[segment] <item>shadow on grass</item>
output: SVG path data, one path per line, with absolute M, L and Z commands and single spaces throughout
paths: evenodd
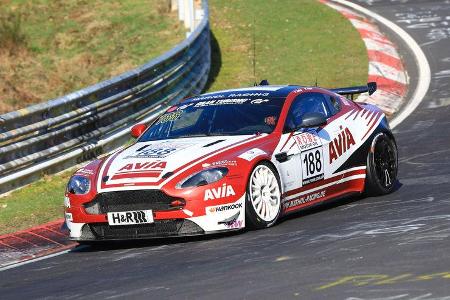
M 221 65 L 222 67 L 222 59 L 220 47 L 216 38 L 213 31 L 211 31 L 210 34 L 211 56 L 211 65 L 210 70 L 208 75 L 208 79 L 204 88 L 203 91 L 204 92 L 210 89 L 212 85 L 215 81 L 220 71 Z

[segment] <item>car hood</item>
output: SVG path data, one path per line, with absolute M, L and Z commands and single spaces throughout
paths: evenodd
M 147 187 L 158 185 L 171 176 L 183 171 L 211 156 L 219 153 L 224 150 L 231 149 L 253 139 L 258 139 L 258 136 L 252 135 L 242 135 L 238 136 L 223 136 L 201 137 L 140 142 L 134 144 L 122 150 L 115 153 L 105 160 L 98 177 L 98 190 L 101 191 L 115 189 L 122 189 L 128 186 L 135 188 L 138 186 Z

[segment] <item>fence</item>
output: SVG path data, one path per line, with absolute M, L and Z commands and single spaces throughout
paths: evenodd
M 200 93 L 206 83 L 210 67 L 210 38 L 207 0 L 202 0 L 201 11 L 190 8 L 189 12 L 200 12 L 201 19 L 197 21 L 195 29 L 191 29 L 187 38 L 169 51 L 144 65 L 113 78 L 45 103 L 35 105 L 0 116 L 0 194 L 40 178 L 42 174 L 54 173 L 112 150 L 124 144 L 129 138 L 129 128 L 136 123 L 151 121 L 169 105 L 177 102 L 190 95 Z M 195 20 L 187 27 L 193 28 Z

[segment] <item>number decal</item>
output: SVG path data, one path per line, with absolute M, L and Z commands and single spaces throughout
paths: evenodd
M 324 178 L 323 165 L 323 152 L 322 147 L 315 147 L 317 148 L 310 149 L 301 153 L 302 162 L 303 186 L 310 183 L 315 182 Z
M 304 152 L 305 154 L 303 160 L 304 165 L 303 166 L 306 172 L 306 177 L 309 177 L 316 174 L 321 172 L 322 170 L 322 157 L 320 149 L 315 149 L 317 150 Z

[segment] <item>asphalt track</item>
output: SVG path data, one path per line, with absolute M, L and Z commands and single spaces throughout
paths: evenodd
M 0 272 L 0 299 L 140 298 L 249 299 L 295 298 L 307 299 L 450 299 L 450 1 L 403 0 L 366 0 L 357 2 L 392 21 L 407 31 L 421 46 L 430 64 L 432 75 L 431 85 L 426 96 L 417 109 L 395 129 L 400 154 L 399 189 L 392 194 L 384 197 L 355 199 L 337 202 L 303 212 L 287 219 L 271 229 L 222 236 L 191 239 L 150 241 L 137 244 L 124 243 L 103 248 L 82 248 L 66 254 Z M 413 85 L 417 78 L 414 69 L 415 64 L 407 49 L 399 45 L 407 63 Z

